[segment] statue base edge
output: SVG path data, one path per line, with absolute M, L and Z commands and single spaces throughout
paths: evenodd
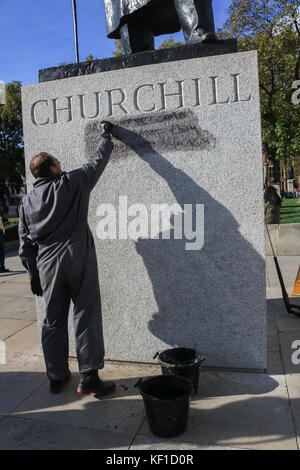
M 237 43 L 237 39 L 221 40 L 215 44 L 203 44 L 187 45 L 165 49 L 160 49 L 144 52 L 97 60 L 70 64 L 43 69 L 39 70 L 39 83 L 90 74 L 122 69 L 137 67 L 141 66 L 196 58 L 219 55 L 238 52 Z

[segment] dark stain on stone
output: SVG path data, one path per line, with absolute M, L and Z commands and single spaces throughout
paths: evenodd
M 126 129 L 136 134 L 141 138 L 132 142 L 137 150 L 147 151 L 151 146 L 157 152 L 203 150 L 211 150 L 215 148 L 216 142 L 215 136 L 208 131 L 201 128 L 196 115 L 191 109 L 173 111 L 141 114 L 127 118 L 117 120 L 112 118 L 110 121 L 122 129 Z M 93 154 L 101 132 L 101 120 L 95 120 L 88 123 L 85 128 L 85 140 L 86 156 Z M 111 159 L 113 161 L 133 153 L 133 150 L 120 140 L 113 139 L 114 145 L 114 150 Z

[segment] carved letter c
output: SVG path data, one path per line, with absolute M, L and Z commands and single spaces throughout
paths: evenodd
M 48 105 L 48 104 L 47 100 L 39 100 L 32 104 L 31 111 L 31 119 L 33 124 L 36 125 L 44 125 L 49 124 L 49 117 L 46 122 L 41 123 L 37 123 L 35 116 L 35 109 L 37 105 L 37 104 L 42 103 L 46 103 L 47 107 Z

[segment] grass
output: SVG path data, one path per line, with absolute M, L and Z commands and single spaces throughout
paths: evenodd
M 280 221 L 281 224 L 290 223 L 300 223 L 300 199 L 292 198 L 294 199 L 284 199 L 281 206 Z

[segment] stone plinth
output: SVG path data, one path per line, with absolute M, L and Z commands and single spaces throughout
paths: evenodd
M 206 358 L 206 365 L 231 368 L 266 369 L 265 249 L 259 93 L 256 51 L 193 58 L 89 74 L 26 86 L 22 90 L 26 159 L 27 169 L 30 158 L 40 150 L 56 155 L 65 170 L 71 170 L 83 164 L 97 145 L 100 121 L 107 118 L 118 125 L 121 142 L 115 139 L 115 148 L 109 164 L 91 196 L 89 219 L 97 250 L 103 309 L 106 358 L 124 361 L 151 362 L 155 352 L 175 345 L 198 348 Z M 158 205 L 174 206 L 175 214 L 165 217 L 163 227 L 157 224 Z M 38 305 L 38 319 L 43 318 L 43 305 L 41 301 Z M 103 239 L 103 229 L 109 229 L 112 239 Z M 33 180 L 27 171 L 28 190 Z M 114 219 L 117 223 L 115 233 L 112 229 Z M 73 338 L 70 351 L 74 355 Z M 197 234 L 194 241 L 192 230 Z

